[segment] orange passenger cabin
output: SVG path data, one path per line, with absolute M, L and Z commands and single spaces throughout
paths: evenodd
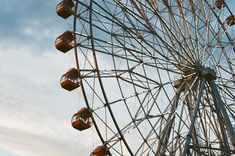
M 112 156 L 107 147 L 103 146 L 100 146 L 96 147 L 94 151 L 89 155 L 91 156 Z
M 56 13 L 61 17 L 65 19 L 72 15 L 74 13 L 73 9 L 74 3 L 73 4 L 72 0 L 63 0 L 63 1 L 59 3 L 56 7 Z
M 224 0 L 217 0 L 215 4 L 217 5 L 215 6 L 219 9 L 223 9 L 221 8 L 225 7 L 225 3 Z
M 61 87 L 69 91 L 71 91 L 79 87 L 80 85 L 79 78 L 79 74 L 77 70 L 78 69 L 72 68 L 70 70 L 63 75 L 62 76 L 60 81 L 61 85 Z
M 68 52 L 70 50 L 74 47 L 74 36 L 72 32 L 68 31 L 65 32 L 58 37 L 57 38 L 55 41 L 55 47 L 60 51 L 64 53 Z
M 91 118 L 92 115 L 88 108 L 84 108 L 80 109 L 77 113 L 76 112 L 73 116 L 71 120 L 72 127 L 80 131 L 82 131 L 86 129 L 90 128 L 92 123 Z
M 227 25 L 231 26 L 235 24 L 235 16 L 233 15 L 231 15 L 227 17 L 226 20 Z

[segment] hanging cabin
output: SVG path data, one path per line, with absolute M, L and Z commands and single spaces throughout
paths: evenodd
M 91 156 L 112 156 L 108 149 L 106 148 L 108 147 L 103 146 L 99 146 L 95 148 L 95 151 L 94 149 L 90 155 Z
M 78 69 L 72 68 L 70 70 L 63 75 L 62 76 L 60 80 L 61 87 L 69 91 L 71 91 L 79 87 L 80 86 L 79 79 L 79 74 L 77 70 Z
M 74 13 L 73 9 L 74 3 L 73 4 L 72 0 L 63 0 L 63 1 L 59 3 L 56 7 L 56 11 L 57 15 L 65 19 L 66 19 Z
M 215 4 L 218 9 L 221 9 L 225 7 L 225 3 L 224 0 L 217 0 Z
M 55 47 L 60 51 L 64 53 L 68 52 L 70 50 L 74 47 L 74 36 L 72 32 L 68 31 L 65 32 L 58 37 L 57 38 L 55 41 Z
M 73 115 L 71 121 L 72 127 L 80 131 L 82 131 L 91 127 L 92 122 L 91 121 L 91 117 L 92 115 L 88 108 L 83 108 L 81 109 L 76 113 Z
M 235 24 L 235 16 L 233 15 L 231 15 L 227 17 L 225 21 L 226 21 L 227 25 L 232 26 Z

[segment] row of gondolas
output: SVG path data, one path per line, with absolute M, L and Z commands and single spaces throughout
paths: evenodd
M 92 124 L 92 112 L 87 108 L 83 108 L 73 115 L 71 121 L 72 127 L 76 129 L 77 130 L 82 131 L 90 128 Z M 80 80 L 78 70 L 74 68 L 70 68 L 65 74 L 63 74 L 60 80 L 61 87 L 65 89 L 66 90 L 71 91 L 79 87 L 80 85 Z M 55 43 L 55 47 L 60 51 L 64 53 L 68 52 L 69 51 L 75 47 L 75 34 L 71 31 L 66 31 L 58 37 L 56 38 Z M 66 19 L 71 16 L 74 15 L 74 4 L 73 0 L 62 0 L 56 7 L 56 9 L 57 15 L 65 19 Z M 91 153 L 90 156 L 111 156 L 111 154 L 108 149 L 105 145 L 104 145 L 96 147 Z
M 87 129 L 91 127 L 92 121 L 92 115 L 91 111 L 87 108 L 83 108 L 78 111 L 78 112 L 74 114 L 72 118 L 71 123 L 73 127 L 74 128 L 80 131 L 86 130 Z M 79 87 L 80 86 L 80 82 L 78 70 L 74 68 L 71 69 L 69 69 L 64 75 L 63 74 L 60 81 L 62 88 L 67 89 L 65 90 L 71 91 Z M 60 51 L 64 53 L 68 52 L 69 51 L 75 47 L 75 40 L 74 33 L 70 31 L 66 31 L 58 37 L 55 41 L 55 47 Z M 74 15 L 74 4 L 73 0 L 63 0 L 57 5 L 56 10 L 57 14 L 61 17 L 65 19 L 69 17 Z M 109 156 L 111 155 L 109 151 L 106 147 L 107 146 L 99 146 L 89 155 L 92 156 Z M 225 23 L 230 26 L 231 26 L 235 24 L 235 15 L 231 15 L 226 18 Z M 224 1 L 225 0 L 217 0 L 215 4 L 215 7 L 219 9 L 223 9 L 226 5 Z

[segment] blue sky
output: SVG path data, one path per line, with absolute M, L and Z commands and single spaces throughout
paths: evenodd
M 99 142 L 90 136 L 96 135 L 95 130 L 91 129 L 85 132 L 78 132 L 71 127 L 70 122 L 71 117 L 78 107 L 84 106 L 82 97 L 79 97 L 80 91 L 68 92 L 60 88 L 59 84 L 59 80 L 62 74 L 68 69 L 74 65 L 73 56 L 70 54 L 63 54 L 54 48 L 54 39 L 65 30 L 72 28 L 72 24 L 58 17 L 55 12 L 55 7 L 59 0 L 46 0 L 42 1 L 36 0 L 1 0 L 0 19 L 0 56 L 1 60 L 0 67 L 0 144 L 0 156 L 75 156 L 80 155 L 82 156 L 89 155 L 90 152 Z M 235 5 L 232 11 L 235 12 Z

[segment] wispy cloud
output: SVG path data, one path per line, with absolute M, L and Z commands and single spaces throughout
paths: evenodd
M 69 27 L 69 24 L 66 24 L 66 22 L 56 15 L 55 10 L 56 4 L 59 2 L 51 1 L 47 1 L 42 3 L 41 1 L 29 0 L 16 1 L 12 0 L 3 0 L 2 5 L 3 7 L 0 11 L 0 22 L 1 20 L 0 29 L 1 43 L 5 43 L 5 45 L 13 45 L 19 42 L 21 45 L 25 45 L 33 47 L 36 49 L 40 49 L 40 53 L 45 53 L 45 49 L 52 49 L 54 48 L 53 44 L 55 39 L 58 35 Z
M 83 144 L 71 144 L 71 142 L 65 141 L 59 138 L 57 139 L 55 138 L 45 137 L 41 135 L 38 135 L 17 129 L 13 129 L 2 127 L 0 127 L 0 138 L 5 141 L 4 142 L 0 142 L 1 147 L 9 149 L 9 151 L 18 155 L 42 156 L 54 156 L 63 156 L 67 155 L 72 156 L 76 156 L 79 152 L 79 155 L 87 155 L 87 151 L 86 146 L 85 148 Z
M 92 136 L 95 132 L 91 129 L 85 132 L 80 133 L 72 128 L 70 122 L 71 117 L 76 110 L 79 104 L 78 100 L 83 97 L 78 97 L 77 92 L 67 92 L 61 89 L 59 82 L 60 77 L 67 69 L 68 63 L 65 55 L 61 55 L 55 51 L 55 53 L 50 52 L 37 56 L 31 53 L 32 47 L 28 47 L 22 46 L 18 49 L 14 46 L 5 50 L 0 43 L 0 56 L 4 56 L 0 65 L 0 87 L 1 85 L 0 96 L 0 148 L 5 149 L 21 156 L 33 156 L 42 155 L 47 156 L 56 155 L 60 156 L 64 155 L 77 155 L 77 153 L 81 153 L 81 155 L 88 155 L 92 148 L 92 144 L 93 142 L 97 143 L 97 138 L 92 139 Z M 67 60 L 71 58 L 68 55 Z M 36 54 L 39 50 L 35 50 Z
M 69 26 L 64 21 L 55 14 L 55 7 L 58 2 L 52 1 L 43 2 L 39 1 L 24 0 L 20 1 L 8 0 L 2 0 L 3 7 L 0 11 L 0 18 L 1 22 L 0 27 L 0 56 L 1 60 L 0 67 L 0 126 L 0 148 L 6 151 L 14 154 L 18 156 L 58 156 L 89 155 L 93 146 L 93 142 L 97 143 L 97 137 L 91 138 L 95 131 L 91 129 L 85 132 L 79 133 L 71 127 L 70 121 L 71 117 L 75 112 L 82 101 L 77 92 L 70 93 L 62 90 L 59 84 L 59 79 L 64 72 L 73 65 L 72 54 L 65 55 L 57 51 L 54 47 L 54 39 Z

